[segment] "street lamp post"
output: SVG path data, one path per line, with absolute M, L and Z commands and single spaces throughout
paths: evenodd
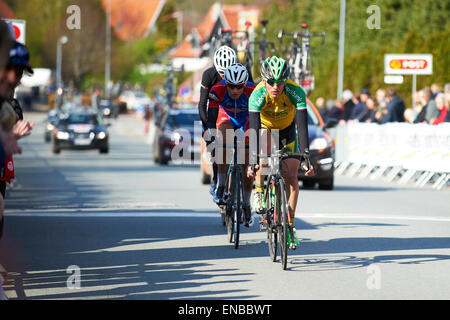
M 107 1 L 106 23 L 106 36 L 105 57 L 105 98 L 108 99 L 110 94 L 109 91 L 109 87 L 111 68 L 111 30 L 110 24 L 111 20 L 111 0 Z
M 59 108 L 60 104 L 62 95 L 61 89 L 62 91 L 62 78 L 61 74 L 62 64 L 62 45 L 67 43 L 68 42 L 68 38 L 67 36 L 63 36 L 58 39 L 57 44 L 57 65 L 56 78 L 58 106 Z
M 346 0 L 341 0 L 340 5 L 340 19 L 339 40 L 339 44 L 338 67 L 338 78 L 337 98 L 340 99 L 342 98 L 343 89 L 344 71 L 344 57 L 345 35 L 345 26 L 346 4 Z

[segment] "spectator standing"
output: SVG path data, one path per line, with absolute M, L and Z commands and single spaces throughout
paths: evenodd
M 377 108 L 378 106 L 376 98 L 372 97 L 368 97 L 368 99 L 366 101 L 367 110 L 366 113 L 361 116 L 358 120 L 361 122 L 370 122 L 377 123 L 376 117 Z
M 431 124 L 436 125 L 444 122 L 448 112 L 445 102 L 445 97 L 443 93 L 438 93 L 436 97 L 435 96 L 436 107 L 439 112 L 439 116 L 431 121 Z
M 428 87 L 426 87 L 421 90 L 423 93 L 422 100 L 422 104 L 423 106 L 420 112 L 421 113 L 418 113 L 416 120 L 415 119 L 414 123 L 427 123 L 426 118 L 427 110 L 429 106 L 429 102 L 432 101 L 434 102 L 435 101 L 431 100 L 432 96 L 432 92 L 430 88 Z
M 316 105 L 315 105 L 319 112 L 324 122 L 328 121 L 327 120 L 327 117 L 328 111 L 325 104 L 325 99 L 322 97 L 320 97 L 316 99 Z
M 436 101 L 435 103 L 433 92 L 430 87 L 425 89 L 427 90 L 424 89 L 425 98 L 427 99 L 427 104 L 425 114 L 425 120 L 427 123 L 432 124 L 433 120 L 438 117 L 439 113 L 439 112 L 436 106 Z
M 359 102 L 359 94 L 355 96 L 353 95 L 352 91 L 348 90 L 345 90 L 342 96 L 345 102 L 344 103 L 344 110 L 342 118 L 342 122 L 344 123 L 349 120 L 351 114 L 355 105 L 355 104 Z
M 431 88 L 431 90 L 433 94 L 433 99 L 435 99 L 438 94 L 441 93 L 442 93 L 442 89 L 441 85 L 437 84 L 438 83 L 433 83 L 430 88 Z
M 354 120 L 359 121 L 359 120 L 367 111 L 367 109 L 366 102 L 370 94 L 368 90 L 368 89 L 365 88 L 361 90 L 359 97 L 359 101 L 354 107 L 350 116 L 349 120 Z
M 397 95 L 397 91 L 394 87 L 390 87 L 387 92 L 388 99 L 389 101 L 386 107 L 387 112 L 383 118 L 381 123 L 394 122 L 404 122 L 404 118 L 405 106 L 403 100 Z
M 345 103 L 345 99 L 337 99 L 335 102 L 334 106 L 329 110 L 328 114 L 327 121 L 331 121 L 342 124 L 346 122 L 343 119 L 345 107 L 344 108 Z
M 444 122 L 450 122 L 450 83 L 447 83 L 444 88 L 444 95 L 445 103 L 447 110 L 447 114 L 444 120 Z
M 375 96 L 378 107 L 379 108 L 384 108 L 387 104 L 386 91 L 383 89 L 378 89 L 376 92 Z

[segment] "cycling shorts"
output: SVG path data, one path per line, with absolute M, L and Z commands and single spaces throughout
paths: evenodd
M 290 152 L 297 153 L 299 152 L 297 135 L 295 122 L 293 121 L 289 126 L 284 129 L 280 130 L 279 131 L 278 141 L 276 145 L 277 145 L 279 149 L 284 150 L 288 149 L 289 147 Z M 267 129 L 270 134 L 271 130 L 275 130 L 275 129 L 265 126 L 267 125 L 262 124 L 262 128 Z

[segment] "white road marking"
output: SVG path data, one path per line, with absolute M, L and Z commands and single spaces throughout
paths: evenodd
M 139 208 L 142 210 L 148 209 L 148 212 L 108 212 L 108 210 L 118 210 L 114 207 L 110 208 L 79 208 L 61 209 L 66 212 L 58 212 L 59 209 L 52 209 L 51 211 L 33 210 L 27 210 L 16 212 L 6 212 L 5 215 L 12 217 L 28 217 L 32 216 L 37 217 L 121 217 L 208 217 L 219 217 L 219 212 L 212 209 L 211 212 L 206 211 L 177 211 L 171 212 L 170 209 L 181 210 L 170 205 L 167 209 L 143 208 Z M 296 219 L 349 219 L 390 220 L 422 221 L 437 222 L 450 222 L 450 217 L 436 216 L 413 216 L 373 214 L 366 214 L 362 213 L 350 214 L 318 213 L 296 213 Z M 125 207 L 120 207 L 120 209 L 125 209 Z

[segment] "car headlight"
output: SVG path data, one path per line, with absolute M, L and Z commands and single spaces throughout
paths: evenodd
M 311 150 L 319 150 L 327 148 L 328 144 L 327 140 L 324 138 L 316 138 L 311 142 L 310 147 Z
M 52 131 L 54 129 L 54 125 L 53 125 L 49 123 L 48 125 L 47 123 L 47 127 L 46 127 L 48 131 Z
M 105 139 L 106 137 L 106 133 L 104 132 L 100 132 L 98 133 L 97 134 L 97 139 Z
M 110 115 L 111 112 L 109 108 L 105 108 L 103 111 L 103 114 L 106 116 Z
M 58 131 L 57 134 L 57 138 L 63 140 L 68 140 L 70 138 L 70 134 L 68 132 Z

